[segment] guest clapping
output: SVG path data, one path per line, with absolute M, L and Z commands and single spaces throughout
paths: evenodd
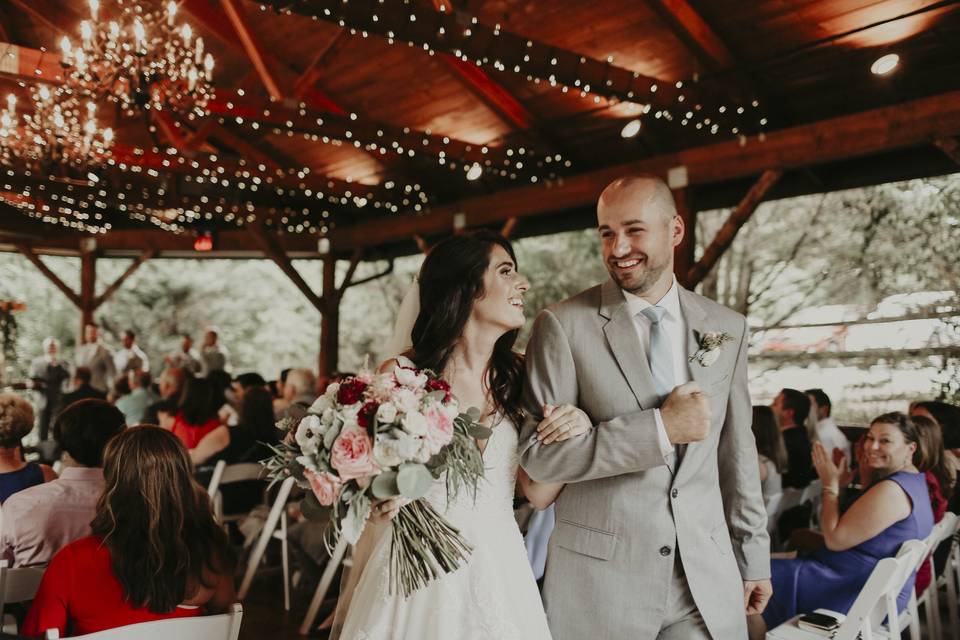
M 224 612 L 235 599 L 233 580 L 234 557 L 225 534 L 213 518 L 208 497 L 193 480 L 191 463 L 182 444 L 172 434 L 157 427 L 137 426 L 126 430 L 109 442 L 104 455 L 105 490 L 98 503 L 91 536 L 73 542 L 56 554 L 49 565 L 21 632 L 27 637 L 41 637 L 47 629 L 58 629 L 61 635 L 80 635 L 146 621 Z
M 841 477 L 845 473 L 846 459 L 838 466 L 820 442 L 814 445 L 813 462 L 824 488 L 820 518 L 825 547 L 808 558 L 787 560 L 774 559 L 772 563 L 774 595 L 762 617 L 771 628 L 799 613 L 807 613 L 821 607 L 846 614 L 879 560 L 894 556 L 904 541 L 924 538 L 932 531 L 933 517 L 924 474 L 919 472 L 912 461 L 919 445 L 919 433 L 911 419 L 901 413 L 888 413 L 875 418 L 864 442 L 864 460 L 871 468 L 872 484 L 841 517 L 838 505 Z M 898 598 L 898 607 L 904 608 L 913 584 L 912 578 Z

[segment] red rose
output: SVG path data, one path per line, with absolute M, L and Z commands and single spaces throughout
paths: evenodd
M 444 379 L 440 378 L 432 378 L 427 381 L 426 386 L 427 391 L 439 391 L 450 392 L 450 385 Z
M 338 402 L 342 405 L 351 405 L 362 400 L 363 394 L 368 384 L 356 378 L 352 378 L 342 382 L 338 390 L 337 397 Z
M 363 405 L 358 414 L 357 419 L 359 426 L 366 428 L 370 427 L 373 423 L 373 421 L 380 404 L 375 401 L 368 401 Z

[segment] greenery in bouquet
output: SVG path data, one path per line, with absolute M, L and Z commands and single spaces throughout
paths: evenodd
M 364 373 L 330 385 L 299 422 L 289 421 L 281 426 L 290 432 L 284 443 L 275 448 L 275 455 L 265 462 L 272 478 L 281 479 L 293 474 L 300 486 L 310 491 L 300 507 L 305 517 L 312 519 L 329 517 L 327 544 L 332 549 L 342 535 L 351 545 L 358 542 L 375 500 L 401 496 L 411 502 L 403 507 L 392 523 L 391 569 L 391 589 L 406 596 L 430 581 L 459 568 L 473 550 L 466 539 L 424 498 L 436 480 L 445 479 L 448 500 L 465 490 L 475 493 L 483 474 L 483 460 L 475 440 L 488 438 L 491 430 L 479 424 L 479 410 L 462 411 L 447 382 L 429 370 L 418 370 L 412 362 L 401 357 L 392 371 L 378 374 Z

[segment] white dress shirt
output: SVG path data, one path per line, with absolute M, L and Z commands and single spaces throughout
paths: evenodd
M 831 416 L 829 416 L 817 422 L 816 429 L 816 437 L 821 442 L 828 452 L 832 452 L 834 448 L 839 448 L 846 456 L 849 462 L 851 459 L 851 443 L 839 428 Z
M 687 327 L 680 305 L 678 284 L 675 277 L 671 287 L 655 306 L 666 309 L 660 324 L 668 337 L 673 358 L 674 386 L 679 386 L 691 380 L 686 354 Z M 624 291 L 625 298 L 634 322 L 644 354 L 649 353 L 650 343 L 651 321 L 641 312 L 653 304 L 632 293 Z M 671 457 L 674 452 L 674 446 L 669 439 L 659 409 L 655 409 L 655 419 L 657 426 L 661 451 L 669 465 L 672 461 Z
M 129 371 L 141 371 L 148 372 L 150 369 L 148 356 L 145 353 L 138 345 L 134 344 L 129 349 L 122 348 L 115 352 L 114 359 L 115 370 L 119 373 L 125 373 Z

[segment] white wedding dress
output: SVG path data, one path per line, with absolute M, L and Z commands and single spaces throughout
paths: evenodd
M 484 451 L 485 474 L 474 501 L 472 492 L 464 491 L 448 504 L 444 481 L 436 481 L 426 498 L 474 547 L 467 562 L 456 571 L 430 583 L 406 599 L 389 591 L 390 525 L 368 526 L 354 554 L 355 565 L 341 595 L 332 637 L 347 640 L 551 640 L 542 603 L 513 512 L 513 501 L 518 462 L 518 437 L 516 428 L 504 418 L 493 431 Z

